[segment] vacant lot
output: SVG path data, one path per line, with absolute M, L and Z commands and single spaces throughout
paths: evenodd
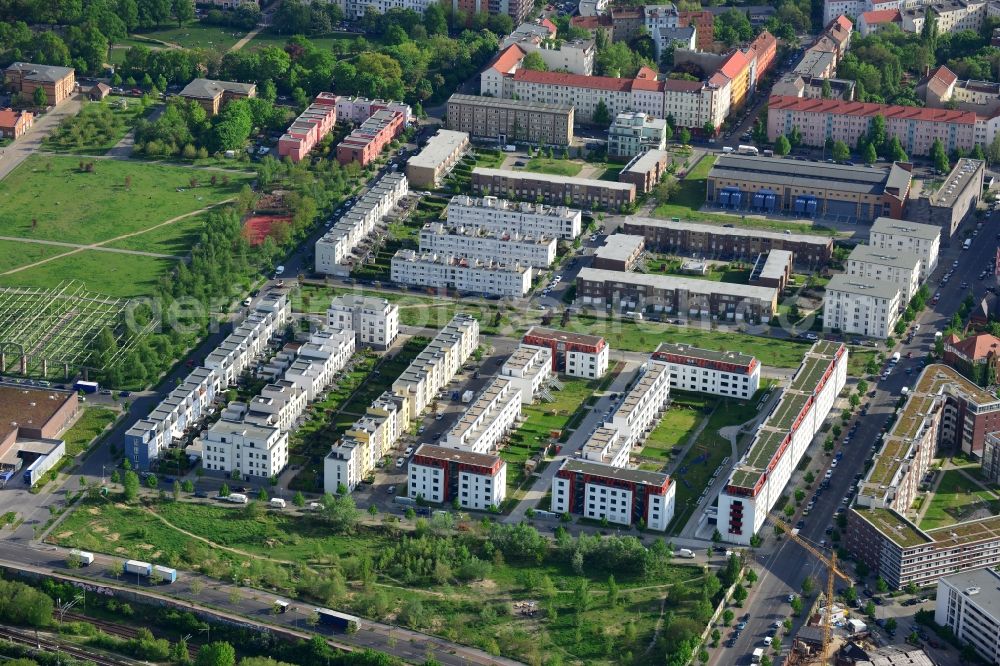
M 0 219 L 0 235 L 52 240 L 84 244 L 105 241 L 120 235 L 146 229 L 180 215 L 213 205 L 236 194 L 249 176 L 234 172 L 228 185 L 206 185 L 192 189 L 189 185 L 190 178 L 203 174 L 187 168 L 112 160 L 83 160 L 73 157 L 32 156 L 0 183 L 0 206 L 6 212 Z M 79 169 L 81 162 L 94 165 L 92 172 Z
M 930 504 L 920 523 L 921 529 L 933 529 L 976 518 L 1000 513 L 1000 500 L 995 493 L 985 488 L 960 470 L 945 470 L 937 490 L 930 499 Z
M 138 99 L 130 98 L 109 97 L 102 101 L 86 103 L 78 114 L 66 118 L 52 135 L 44 140 L 45 149 L 84 155 L 102 155 L 119 142 L 141 116 L 145 114 L 146 109 Z
M 92 440 L 104 431 L 105 427 L 116 420 L 118 415 L 115 411 L 101 407 L 87 407 L 76 422 L 63 436 L 66 446 L 66 454 L 72 457 L 85 450 Z
M 362 527 L 350 535 L 337 535 L 321 520 L 253 507 L 244 508 L 183 502 L 162 502 L 145 509 L 104 500 L 84 502 L 60 525 L 53 540 L 64 545 L 206 572 L 210 576 L 231 580 L 234 575 L 248 584 L 294 598 L 302 598 L 395 624 L 412 626 L 463 644 L 473 645 L 529 663 L 540 663 L 557 653 L 568 662 L 604 665 L 631 663 L 646 652 L 661 617 L 663 598 L 669 599 L 667 622 L 686 623 L 696 634 L 703 625 L 693 621 L 701 598 L 704 572 L 699 567 L 659 564 L 655 577 L 615 570 L 616 601 L 611 598 L 607 568 L 592 561 L 579 576 L 572 571 L 567 558 L 551 549 L 540 562 L 487 556 L 477 524 L 466 522 L 458 536 L 436 536 L 423 526 L 420 534 L 390 526 Z M 460 549 L 475 554 L 485 565 L 467 577 L 454 562 Z M 516 611 L 513 605 L 526 600 L 536 601 L 538 610 L 529 617 Z M 649 663 L 662 663 L 662 645 L 649 654 Z M 438 564 L 424 567 L 424 558 L 432 558 Z M 170 525 L 181 526 L 196 539 Z
M 0 240 L 0 273 L 53 256 L 66 252 L 68 248 L 49 245 Z

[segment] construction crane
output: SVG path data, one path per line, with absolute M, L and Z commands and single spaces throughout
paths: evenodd
M 831 647 L 834 577 L 839 577 L 853 586 L 853 581 L 849 575 L 840 570 L 837 566 L 837 559 L 835 550 L 829 558 L 806 540 L 798 536 L 789 525 L 773 513 L 769 513 L 769 518 L 778 526 L 794 541 L 827 567 L 828 571 L 826 590 L 827 616 L 826 621 L 823 625 L 823 641 L 818 663 L 826 664 L 829 648 Z

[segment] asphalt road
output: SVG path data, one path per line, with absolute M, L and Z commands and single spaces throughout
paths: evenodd
M 988 220 L 968 251 L 963 251 L 958 242 L 941 254 L 938 268 L 927 284 L 931 292 L 941 291 L 940 303 L 925 311 L 918 321 L 920 328 L 910 344 L 896 347 L 904 358 L 886 380 L 869 382 L 877 394 L 868 401 L 869 409 L 865 417 L 855 418 L 858 428 L 849 445 L 838 444 L 832 455 L 843 450 L 843 457 L 833 472 L 829 488 L 820 494 L 799 535 L 829 553 L 829 537 L 825 533 L 827 528 L 834 525 L 836 511 L 847 506 L 843 501 L 858 474 L 863 473 L 866 461 L 877 449 L 877 440 L 901 395 L 901 387 L 912 386 L 919 374 L 917 364 L 933 347 L 935 331 L 943 330 L 967 292 L 981 298 L 988 285 L 976 277 L 997 249 L 996 234 L 1000 232 L 1000 215 Z M 729 630 L 723 631 L 723 647 L 712 651 L 710 665 L 750 664 L 750 654 L 755 647 L 762 647 L 762 639 L 769 632 L 771 624 L 790 615 L 790 606 L 786 599 L 788 594 L 799 594 L 804 580 L 811 575 L 820 588 L 826 585 L 826 569 L 798 545 L 783 537 L 777 546 L 769 523 L 759 533 L 766 541 L 756 556 L 755 567 L 760 577 L 744 607 L 750 610 L 751 615 L 746 628 L 732 648 L 724 648 L 724 641 L 731 635 Z M 814 459 L 810 467 L 821 479 L 832 458 L 821 451 L 822 437 L 818 437 L 807 454 Z M 952 268 L 954 260 L 960 261 L 955 274 L 946 286 L 938 287 L 941 275 Z M 803 625 L 803 618 L 794 619 L 792 635 Z M 838 589 L 847 585 L 839 579 L 835 584 Z M 960 288 L 963 280 L 970 283 L 969 289 Z M 788 521 L 793 524 L 801 517 L 797 514 Z M 907 351 L 913 353 L 913 360 L 905 359 Z M 790 641 L 783 638 L 785 652 Z M 911 607 L 909 614 L 915 613 L 918 607 Z M 975 228 L 967 223 L 964 228 Z
M 0 150 L 0 181 L 32 154 L 41 148 L 43 140 L 66 118 L 77 114 L 81 110 L 83 94 L 76 93 L 71 97 L 64 101 L 49 112 L 37 117 L 31 128 L 22 137 Z

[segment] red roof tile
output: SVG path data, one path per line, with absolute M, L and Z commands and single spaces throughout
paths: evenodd
M 512 44 L 498 55 L 489 66 L 493 69 L 505 74 L 509 72 L 527 53 L 515 44 Z
M 870 25 L 900 21 L 901 17 L 900 13 L 898 9 L 889 9 L 885 10 L 877 10 L 865 12 L 861 15 L 866 24 Z
M 765 52 L 773 48 L 776 48 L 777 40 L 769 31 L 764 30 L 751 42 L 750 47 L 758 53 Z
M 749 60 L 741 51 L 737 50 L 725 60 L 719 71 L 731 79 L 735 79 L 740 76 L 743 71 L 749 66 Z
M 996 354 L 1000 354 L 1000 339 L 989 334 L 983 333 L 984 334 L 975 335 L 960 341 L 948 343 L 965 356 L 974 360 L 978 360 L 986 358 L 990 352 Z
M 834 22 L 841 28 L 850 32 L 853 28 L 853 23 L 844 15 L 840 15 Z
M 31 114 L 27 112 L 15 111 L 9 108 L 0 110 L 0 127 L 7 128 L 15 128 L 20 122 L 25 121 L 31 117 Z
M 574 27 L 589 30 L 594 30 L 603 27 L 611 27 L 613 24 L 609 16 L 603 15 L 601 16 L 575 16 L 570 19 L 570 24 Z
M 514 76 L 514 81 L 522 81 L 533 83 L 605 90 L 612 91 L 627 92 L 632 89 L 633 79 L 582 75 L 556 72 L 519 69 Z
M 935 122 L 949 122 L 969 124 L 976 124 L 976 114 L 972 112 L 953 110 L 844 101 L 833 99 L 829 100 L 802 98 L 791 96 L 771 96 L 768 102 L 769 109 L 818 113 L 828 113 L 837 115 L 870 116 L 880 114 L 887 119 L 896 118 Z
M 557 33 L 557 27 L 552 21 L 547 18 L 541 20 L 540 25 L 546 27 L 549 31 L 550 35 L 554 37 Z

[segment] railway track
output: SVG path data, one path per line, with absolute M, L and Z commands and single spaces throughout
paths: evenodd
M 135 662 L 131 660 L 117 659 L 107 655 L 84 649 L 72 645 L 60 644 L 46 637 L 41 636 L 35 637 L 34 632 L 25 632 L 7 627 L 0 627 L 0 639 L 23 645 L 27 645 L 35 650 L 63 653 L 81 661 L 91 662 L 99 666 L 133 666 Z
M 63 615 L 63 620 L 82 622 L 90 624 L 107 634 L 125 639 L 133 639 L 138 637 L 138 629 L 128 626 L 97 619 L 80 614 L 68 612 Z M 189 658 L 194 659 L 198 655 L 199 646 L 188 643 Z

